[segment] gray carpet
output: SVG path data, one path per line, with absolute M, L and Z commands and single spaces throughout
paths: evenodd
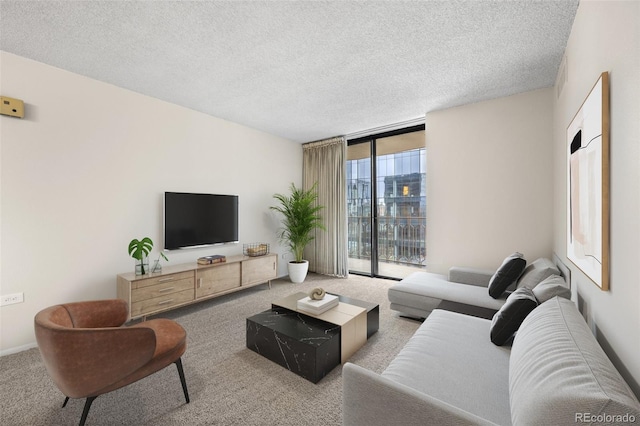
M 315 287 L 322 287 L 329 291 L 380 304 L 380 329 L 349 361 L 377 372 L 382 372 L 419 326 L 418 322 L 402 318 L 389 309 L 387 290 L 395 282 L 352 275 L 346 280 L 310 274 L 304 284 L 293 284 L 285 280 L 274 280 L 271 289 L 264 285 L 173 311 L 162 316 L 178 321 L 187 330 L 188 346 L 182 361 L 192 403 L 185 403 L 177 371 L 173 365 L 136 383 L 97 398 L 93 404 L 86 425 L 340 425 L 342 420 L 342 367 L 338 366 L 316 385 L 245 348 L 245 321 L 247 317 L 270 308 L 271 301 L 297 291 L 309 291 Z M 65 409 L 61 408 L 64 397 L 48 377 L 37 348 L 0 358 L 0 424 L 5 425 L 78 425 L 85 400 L 71 399 Z

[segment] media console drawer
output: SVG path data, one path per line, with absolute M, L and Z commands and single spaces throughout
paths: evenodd
M 137 281 L 132 284 L 131 297 L 132 303 L 142 301 L 148 299 L 179 292 L 189 289 L 193 290 L 194 286 L 194 274 L 191 272 L 184 273 L 158 277 Z
M 186 279 L 191 279 L 192 281 L 194 276 L 193 271 L 187 271 L 179 273 L 152 274 L 149 278 L 149 275 L 144 275 L 136 276 L 140 279 L 135 280 L 132 285 L 132 289 L 137 289 L 145 287 L 158 285 L 170 283 Z
M 193 287 L 179 292 L 164 295 L 131 303 L 131 317 L 137 317 L 151 314 L 157 312 L 166 310 L 177 305 L 181 305 L 194 300 L 194 292 Z

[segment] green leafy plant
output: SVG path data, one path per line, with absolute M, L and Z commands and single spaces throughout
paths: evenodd
M 129 255 L 135 259 L 141 261 L 141 272 L 144 276 L 145 272 L 144 267 L 144 262 L 142 262 L 144 256 L 148 256 L 151 251 L 153 247 L 153 241 L 148 237 L 146 237 L 141 240 L 134 239 L 129 243 L 128 250 Z
M 169 260 L 165 254 L 161 252 L 160 251 L 157 259 L 156 262 L 159 262 L 161 256 L 165 261 L 168 261 Z
M 269 208 L 284 215 L 283 225 L 279 232 L 278 236 L 281 241 L 288 246 L 293 254 L 296 263 L 303 263 L 303 250 L 314 238 L 312 231 L 316 229 L 326 230 L 322 223 L 322 219 L 319 213 L 323 206 L 316 205 L 318 195 L 316 190 L 317 182 L 310 189 L 305 191 L 301 188 L 296 188 L 293 182 L 290 187 L 291 195 L 277 194 L 273 196 L 280 204 Z

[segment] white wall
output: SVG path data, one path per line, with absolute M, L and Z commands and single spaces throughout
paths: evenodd
M 496 269 L 506 256 L 515 251 L 523 253 L 528 261 L 551 256 L 552 244 L 553 163 L 552 158 L 552 89 L 544 89 L 430 113 L 426 117 L 427 175 L 427 267 L 430 271 L 444 273 L 453 265 Z
M 566 50 L 568 78 L 554 106 L 554 179 L 555 197 L 554 222 L 554 249 L 571 266 L 574 297 L 601 345 L 640 398 L 640 279 L 640 2 L 592 1 L 581 0 Z M 610 72 L 610 136 L 610 251 L 610 291 L 603 292 L 572 264 L 566 260 L 566 172 L 567 151 L 566 129 L 601 73 L 606 71 Z
M 10 54 L 3 51 L 0 55 L 2 95 L 24 100 L 26 117 L 22 119 L 0 116 L 1 163 L 0 294 L 24 292 L 24 303 L 1 307 L 0 351 L 6 353 L 34 343 L 33 317 L 41 308 L 61 302 L 116 297 L 116 274 L 133 271 L 134 261 L 128 256 L 127 245 L 132 238 L 152 237 L 157 249 L 162 247 L 162 197 L 164 191 L 202 192 L 240 195 L 239 244 L 167 253 L 171 264 L 194 262 L 198 257 L 209 254 L 241 254 L 243 243 L 262 241 L 272 243 L 272 251 L 285 251 L 277 245 L 275 235 L 276 221 L 268 208 L 273 202 L 272 195 L 277 192 L 287 192 L 290 182 L 301 183 L 302 147 L 293 142 Z M 286 275 L 286 262 L 280 260 L 279 275 Z

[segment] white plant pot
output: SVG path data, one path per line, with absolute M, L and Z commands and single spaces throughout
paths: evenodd
M 288 263 L 288 267 L 289 277 L 292 283 L 302 283 L 305 279 L 308 271 L 309 263 L 306 259 L 301 263 L 297 263 L 292 261 Z

